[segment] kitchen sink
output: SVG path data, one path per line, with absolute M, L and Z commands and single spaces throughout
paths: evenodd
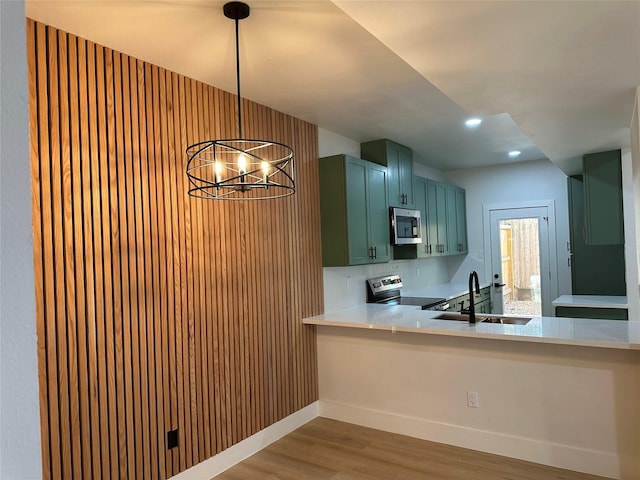
M 506 324 L 525 325 L 531 321 L 531 318 L 515 317 L 503 317 L 495 316 L 497 317 L 490 316 L 488 317 L 482 318 L 481 322 L 486 323 Z
M 434 319 L 445 320 L 450 320 L 463 321 L 468 322 L 469 320 L 469 315 L 467 314 L 455 313 L 444 313 L 434 317 Z
M 476 316 L 476 323 L 512 324 L 521 325 L 527 324 L 532 318 L 519 317 L 495 316 L 492 315 L 478 314 Z M 433 318 L 440 320 L 449 320 L 467 322 L 469 321 L 469 315 L 461 313 L 443 313 Z

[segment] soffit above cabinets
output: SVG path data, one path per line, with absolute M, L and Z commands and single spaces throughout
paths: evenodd
M 241 30 L 243 97 L 315 123 L 320 127 L 358 141 L 390 138 L 413 149 L 416 161 L 446 170 L 548 158 L 568 173 L 577 173 L 581 154 L 629 146 L 629 128 L 636 86 L 640 85 L 640 2 L 501 2 L 375 1 L 281 1 L 257 0 L 250 3 L 252 12 Z M 26 15 L 131 55 L 235 93 L 234 24 L 222 15 L 223 1 L 187 0 L 126 1 L 28 0 Z M 468 130 L 462 123 L 470 116 L 482 116 L 484 121 L 476 130 Z M 522 151 L 516 161 L 507 156 L 508 150 Z

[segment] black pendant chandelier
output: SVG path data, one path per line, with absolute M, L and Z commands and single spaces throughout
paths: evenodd
M 188 161 L 186 170 L 191 186 L 188 192 L 190 196 L 209 199 L 238 200 L 252 200 L 277 198 L 294 194 L 295 187 L 293 163 L 294 151 L 287 145 L 272 141 L 243 138 L 242 109 L 240 90 L 239 31 L 239 20 L 249 17 L 250 9 L 247 4 L 240 2 L 229 2 L 223 6 L 224 15 L 235 21 L 237 96 L 238 122 L 238 138 L 205 141 L 194 144 L 187 148 Z

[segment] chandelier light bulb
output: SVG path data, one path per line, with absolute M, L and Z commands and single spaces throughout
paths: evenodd
M 244 154 L 240 154 L 242 155 L 239 155 L 237 163 L 240 174 L 245 174 L 247 169 L 247 160 Z
M 219 183 L 221 179 L 222 169 L 222 165 L 217 161 L 214 162 L 215 178 L 217 183 Z

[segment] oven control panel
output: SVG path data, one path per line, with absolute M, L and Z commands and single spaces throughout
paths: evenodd
M 401 279 L 399 275 L 393 274 L 395 275 L 390 275 L 374 278 L 367 280 L 369 287 L 371 291 L 374 295 L 391 290 L 398 290 L 402 288 L 402 283 Z

